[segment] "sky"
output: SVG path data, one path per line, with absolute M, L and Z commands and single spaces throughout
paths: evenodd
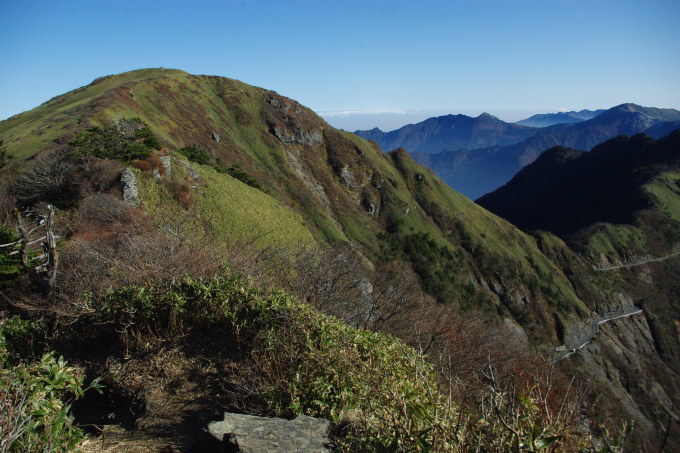
M 680 108 L 680 0 L 410 0 L 215 1 L 141 0 L 0 0 L 0 120 L 30 109 L 55 96 L 87 84 L 97 77 L 148 67 L 176 68 L 195 74 L 221 75 L 279 92 L 315 110 L 334 126 L 348 130 L 378 128 L 389 130 L 433 116 L 460 113 L 475 116 L 487 111 L 507 121 L 516 121 L 536 113 L 607 108 L 626 102 L 656 107 Z

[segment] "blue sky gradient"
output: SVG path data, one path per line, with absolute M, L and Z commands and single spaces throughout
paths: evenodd
M 54 96 L 86 84 L 100 76 L 141 68 L 165 66 L 193 73 L 225 76 L 277 91 L 323 114 L 332 124 L 346 128 L 381 126 L 388 130 L 433 114 L 462 113 L 475 115 L 486 111 L 511 122 L 538 112 L 606 108 L 626 102 L 680 109 L 680 0 L 553 0 L 289 1 L 62 0 L 58 1 L 2 0 L 0 10 L 0 119 L 32 108 Z

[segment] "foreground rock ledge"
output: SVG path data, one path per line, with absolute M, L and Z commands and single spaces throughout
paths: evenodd
M 224 420 L 213 422 L 208 426 L 209 433 L 219 441 L 224 443 L 228 452 L 258 453 L 273 452 L 307 453 L 330 452 L 326 447 L 330 442 L 328 436 L 330 421 L 301 415 L 293 420 L 289 420 L 230 413 L 226 412 L 224 416 Z

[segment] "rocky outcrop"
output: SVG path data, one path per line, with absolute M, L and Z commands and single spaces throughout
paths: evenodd
M 138 206 L 140 202 L 138 189 L 134 172 L 127 167 L 121 174 L 120 183 L 123 194 L 123 199 L 126 204 L 133 207 Z
M 180 161 L 180 162 L 185 168 L 191 177 L 192 178 L 196 181 L 200 180 L 200 175 L 187 161 L 181 160 Z
M 321 132 L 317 130 L 309 130 L 307 131 L 296 128 L 292 131 L 290 131 L 280 127 L 273 127 L 272 130 L 275 136 L 283 143 L 288 145 L 292 144 L 309 145 L 319 145 L 323 143 L 323 136 Z
M 301 415 L 293 420 L 289 420 L 230 413 L 226 412 L 224 416 L 224 420 L 211 423 L 208 427 L 208 432 L 215 438 L 225 444 L 226 451 L 250 453 L 281 452 L 317 453 L 331 451 L 326 447 L 330 442 L 328 435 L 330 421 Z
M 163 166 L 166 174 L 169 179 L 172 175 L 171 158 L 170 156 L 161 156 L 160 159 L 161 163 Z

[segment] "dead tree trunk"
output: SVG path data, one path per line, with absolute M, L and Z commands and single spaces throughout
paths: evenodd
M 48 205 L 48 214 L 44 215 L 29 211 L 21 212 L 15 208 L 14 214 L 20 239 L 12 243 L 0 245 L 1 247 L 21 245 L 21 249 L 11 253 L 21 253 L 21 265 L 37 277 L 43 298 L 48 296 L 56 281 L 59 258 L 56 242 L 56 237 L 53 230 L 55 211 L 53 206 Z

